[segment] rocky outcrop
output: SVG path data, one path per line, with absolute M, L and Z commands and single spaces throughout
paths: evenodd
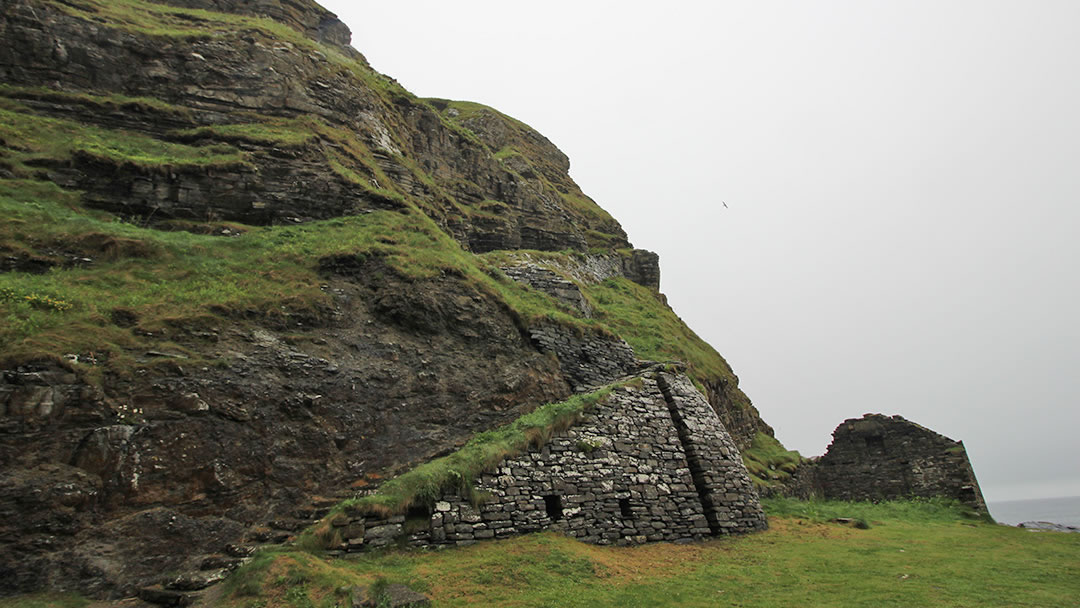
M 635 249 L 604 253 L 575 254 L 569 256 L 539 255 L 522 252 L 516 253 L 517 266 L 548 269 L 568 278 L 583 284 L 596 284 L 612 278 L 625 277 L 638 284 L 658 290 L 660 280 L 659 255 L 649 251 Z
M 244 14 L 260 17 L 266 17 L 285 24 L 319 42 L 350 50 L 351 34 L 349 28 L 332 13 L 311 0 L 159 0 L 165 3 L 182 7 L 203 9 L 219 12 Z
M 735 382 L 720 379 L 704 383 L 705 393 L 709 401 L 734 440 L 741 450 L 749 449 L 756 435 L 760 432 L 770 436 L 774 436 L 774 429 L 764 421 Z
M 139 309 L 85 302 L 86 323 L 49 329 L 110 336 L 109 346 L 55 347 L 50 335 L 35 335 L 17 357 L 4 344 L 0 390 L 0 595 L 41 589 L 76 590 L 98 596 L 139 596 L 180 603 L 188 590 L 216 579 L 257 544 L 285 541 L 323 513 L 327 502 L 452 448 L 476 433 L 509 421 L 533 408 L 637 370 L 640 364 L 625 341 L 592 325 L 563 326 L 527 320 L 497 294 L 481 289 L 452 262 L 407 277 L 379 253 L 357 254 L 350 241 L 332 254 L 304 252 L 307 301 L 294 308 L 286 286 L 267 307 L 210 305 L 146 322 Z M 174 0 L 160 4 L 3 0 L 0 15 L 0 98 L 7 116 L 30 118 L 0 141 L 0 179 L 16 190 L 53 193 L 66 209 L 147 229 L 183 230 L 230 237 L 250 231 L 290 238 L 288 234 L 233 224 L 274 226 L 349 216 L 358 226 L 376 210 L 409 216 L 430 229 L 429 242 L 447 240 L 436 225 L 472 253 L 497 249 L 572 250 L 595 281 L 620 275 L 655 289 L 660 284 L 657 255 L 631 249 L 622 228 L 574 185 L 565 155 L 532 129 L 487 107 L 415 98 L 349 48 L 345 26 L 310 0 Z M 0 272 L 97 269 L 119 259 L 181 263 L 160 245 L 102 234 L 51 235 L 45 243 L 32 231 L 20 231 L 15 243 L 0 243 Z M 701 528 L 679 509 L 678 537 Z M 754 518 L 748 503 L 731 507 L 732 521 Z M 619 491 L 649 496 L 644 481 Z M 24 142 L 44 126 L 53 139 Z M 567 302 L 588 314 L 567 288 Z M 642 526 L 629 536 L 650 536 Z M 389 233 L 378 244 L 395 245 Z
M 156 371 L 125 379 L 109 379 L 104 389 L 94 388 L 58 363 L 29 364 L 4 373 L 0 385 L 0 550 L 0 592 L 4 594 L 52 587 L 120 596 L 159 581 L 161 574 L 240 544 L 287 538 L 308 523 L 300 514 L 313 495 L 334 496 L 356 482 L 432 456 L 482 430 L 510 421 L 537 404 L 562 400 L 571 393 L 557 361 L 540 353 L 505 310 L 453 276 L 418 282 L 404 280 L 374 259 L 361 266 L 327 263 L 326 286 L 335 303 L 321 326 L 290 323 L 278 329 L 249 325 L 163 328 L 162 339 L 182 343 L 192 350 L 229 357 L 222 364 L 198 365 L 165 350 L 134 354 L 156 363 Z M 131 538 L 103 534 L 101 523 L 135 516 L 148 509 L 165 509 L 198 538 L 200 526 L 222 530 L 195 544 L 171 535 L 153 543 L 139 527 L 122 528 Z M 152 550 L 175 559 L 167 568 L 134 568 L 130 562 Z M 111 555 L 79 575 L 72 553 L 89 556 L 99 551 Z M 86 356 L 77 365 L 93 368 L 104 363 Z M 137 551 L 127 545 L 147 542 Z
M 328 137 L 320 128 L 304 127 L 322 134 L 299 151 L 272 141 L 244 140 L 245 161 L 226 165 L 156 168 L 121 166 L 99 171 L 100 158 L 63 159 L 46 167 L 55 180 L 87 190 L 87 203 L 142 219 L 159 221 L 175 217 L 270 223 L 326 218 L 381 206 L 396 196 L 415 197 L 448 232 L 477 252 L 495 249 L 587 250 L 590 231 L 604 234 L 609 245 L 629 246 L 619 224 L 584 196 L 566 173 L 565 156 L 530 128 L 526 160 L 543 166 L 542 172 L 521 171 L 471 132 L 366 65 L 362 58 L 323 53 L 315 41 L 329 36 L 335 44 L 347 39 L 332 16 L 309 1 L 178 0 L 172 4 L 263 15 L 279 19 L 314 37 L 284 40 L 254 23 L 230 36 L 178 36 L 152 38 L 101 17 L 92 20 L 78 10 L 35 0 L 11 0 L 0 17 L 0 79 L 8 85 L 157 99 L 173 106 L 169 113 L 152 104 L 116 104 L 104 118 L 109 126 L 134 127 L 159 136 L 176 137 L 177 128 L 211 127 L 204 135 L 211 142 L 215 125 L 315 117 L 329 128 L 348 134 L 344 139 Z M 493 113 L 485 133 L 507 118 Z M 43 112 L 70 112 L 39 103 Z M 481 210 L 489 201 L 498 212 Z M 219 141 L 237 143 L 225 135 L 217 135 Z M 200 17 L 212 24 L 212 13 Z
M 1031 531 L 1045 531 L 1067 533 L 1080 533 L 1080 528 L 1073 526 L 1058 524 L 1050 522 L 1036 521 L 1018 523 L 1017 527 L 1027 529 Z

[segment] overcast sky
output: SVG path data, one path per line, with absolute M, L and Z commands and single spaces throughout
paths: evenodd
M 1080 494 L 1080 271 L 1080 3 L 1074 0 L 666 2 L 563 0 L 533 3 L 478 0 L 359 3 L 352 0 L 322 0 L 353 29 L 353 42 L 377 70 L 389 74 L 417 95 L 481 101 L 530 124 L 567 153 L 580 187 L 621 222 L 635 245 L 661 255 L 662 286 L 676 312 L 728 359 L 746 391 L 784 444 L 807 455 L 821 455 L 840 421 L 870 412 L 898 414 L 965 443 L 988 501 Z

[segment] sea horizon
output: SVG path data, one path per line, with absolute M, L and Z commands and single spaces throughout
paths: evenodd
M 1031 521 L 1043 521 L 1068 526 L 1080 527 L 1080 496 L 1067 496 L 1061 497 L 987 502 L 991 516 L 998 522 L 1007 525 L 1015 526 L 1021 523 Z

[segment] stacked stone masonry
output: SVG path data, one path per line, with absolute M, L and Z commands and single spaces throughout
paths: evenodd
M 980 511 L 986 511 L 985 502 L 962 442 L 955 441 L 901 417 L 867 413 L 862 419 L 848 419 L 834 431 L 832 443 L 815 468 L 814 475 L 824 497 L 847 500 L 882 500 L 912 497 L 946 497 L 956 499 Z
M 584 415 L 584 419 L 539 447 L 504 461 L 475 480 L 476 495 L 484 497 L 477 507 L 460 495 L 446 494 L 431 510 L 382 520 L 347 514 L 332 522 L 340 529 L 344 548 L 351 551 L 403 542 L 412 546 L 457 545 L 545 530 L 555 530 L 589 543 L 626 545 L 657 541 L 693 541 L 720 534 L 743 533 L 766 528 L 766 521 L 740 455 L 707 402 L 685 376 L 649 374 L 622 386 Z
M 724 534 L 732 530 L 763 529 L 767 525 L 755 498 L 752 504 L 743 497 L 755 496 L 755 490 L 735 444 L 709 403 L 685 375 L 661 373 L 658 377 L 659 387 L 668 405 L 687 458 L 694 482 L 700 497 L 713 534 Z
M 598 284 L 608 279 L 623 277 L 641 285 L 655 290 L 659 290 L 660 278 L 659 259 L 658 254 L 646 250 L 635 249 L 619 252 L 551 257 L 540 256 L 536 258 L 526 252 L 517 252 L 515 258 L 523 265 L 540 266 L 556 272 L 582 284 Z
M 535 289 L 550 295 L 570 308 L 578 310 L 587 318 L 592 316 L 592 310 L 578 286 L 554 272 L 534 264 L 527 263 L 514 266 L 502 267 L 501 270 L 511 278 L 516 281 L 524 283 Z
M 579 335 L 572 329 L 553 324 L 547 324 L 530 329 L 530 334 L 533 341 L 542 352 L 551 352 L 558 358 L 562 374 L 574 390 L 580 392 L 608 384 L 640 368 L 641 364 L 637 359 L 631 346 L 623 340 L 599 333 Z

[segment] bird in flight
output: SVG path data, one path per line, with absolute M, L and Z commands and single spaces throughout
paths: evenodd
M 725 201 L 722 201 L 722 203 L 725 208 L 729 208 Z

